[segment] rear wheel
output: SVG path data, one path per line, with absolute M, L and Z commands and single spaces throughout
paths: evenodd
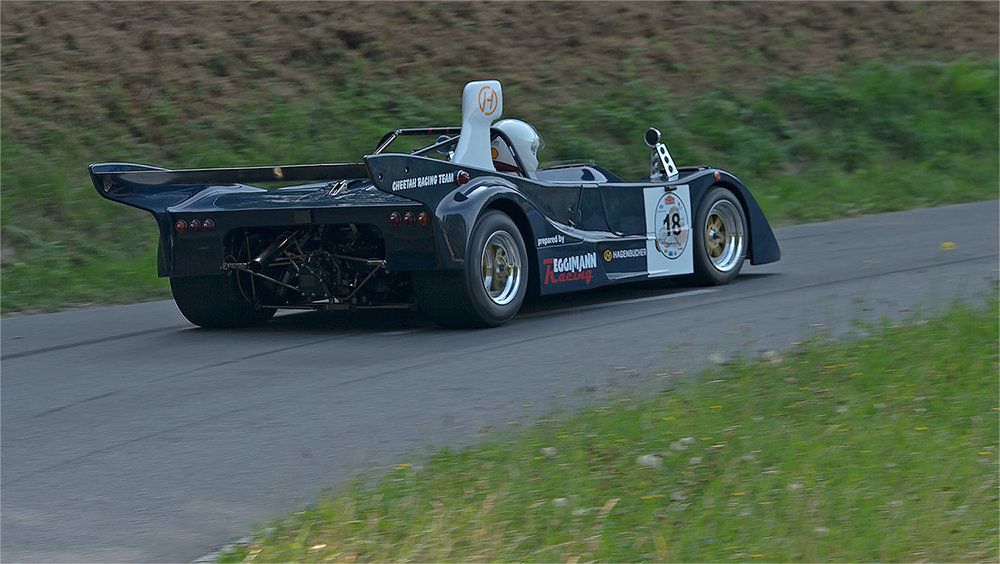
M 528 263 L 525 245 L 517 227 L 507 215 L 498 211 L 488 211 L 477 222 L 471 238 L 466 269 L 459 271 L 422 271 L 413 273 L 414 292 L 418 304 L 436 324 L 446 327 L 488 327 L 501 325 L 512 319 L 523 303 L 527 288 Z
M 191 323 L 206 328 L 215 329 L 242 328 L 260 326 L 268 322 L 275 313 L 274 309 L 257 309 L 241 295 L 236 284 L 236 274 L 182 277 L 171 278 L 170 283 L 173 296 L 178 309 Z
M 714 187 L 706 194 L 699 206 L 694 223 L 694 274 L 688 278 L 695 285 L 710 286 L 726 284 L 737 276 L 742 267 L 747 251 L 747 228 L 745 216 L 741 204 L 729 190 L 721 187 Z

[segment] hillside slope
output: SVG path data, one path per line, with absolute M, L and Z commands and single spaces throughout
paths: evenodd
M 178 118 L 192 120 L 239 106 L 244 99 L 275 92 L 291 97 L 309 96 L 327 81 L 398 78 L 405 89 L 444 96 L 441 101 L 451 105 L 461 83 L 486 76 L 570 103 L 588 95 L 589 86 L 603 86 L 606 81 L 640 77 L 670 92 L 685 93 L 733 86 L 756 87 L 775 74 L 802 74 L 830 71 L 862 61 L 954 60 L 967 54 L 996 57 L 1000 5 L 996 2 L 881 3 L 751 2 L 547 2 L 541 3 L 301 2 L 97 2 L 89 3 L 3 2 L 0 6 L 0 55 L 4 129 L 17 137 L 37 142 L 47 129 L 39 119 L 78 119 L 97 129 L 110 122 L 147 120 L 165 98 L 186 113 Z

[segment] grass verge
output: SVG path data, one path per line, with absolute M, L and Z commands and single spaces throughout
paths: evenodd
M 772 362 L 732 365 L 646 398 L 620 398 L 577 414 L 543 417 L 519 434 L 458 452 L 444 450 L 421 465 L 400 464 L 379 479 L 359 480 L 334 497 L 323 499 L 262 530 L 250 544 L 221 558 L 221 562 L 332 561 L 630 561 L 996 561 L 998 554 L 998 303 L 994 297 L 980 311 L 956 304 L 943 316 L 872 327 L 867 338 L 847 343 L 816 339 Z

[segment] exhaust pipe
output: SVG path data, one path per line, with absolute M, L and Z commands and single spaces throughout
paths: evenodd
M 296 240 L 297 232 L 293 232 L 281 239 L 276 240 L 270 245 L 248 264 L 248 268 L 253 272 L 260 273 L 271 263 L 274 257 Z

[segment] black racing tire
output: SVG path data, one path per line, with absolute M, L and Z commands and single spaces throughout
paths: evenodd
M 494 210 L 484 213 L 476 223 L 470 242 L 465 270 L 447 271 L 414 271 L 412 277 L 416 302 L 430 319 L 440 326 L 447 328 L 472 328 L 495 327 L 507 323 L 520 309 L 527 291 L 529 270 L 528 257 L 522 236 L 513 221 L 504 213 Z
M 235 274 L 181 277 L 170 278 L 170 284 L 175 303 L 182 314 L 191 323 L 207 329 L 227 329 L 263 326 L 274 316 L 276 310 L 267 308 L 256 309 L 253 304 L 244 298 L 237 287 Z
M 687 282 L 699 286 L 713 286 L 727 284 L 739 274 L 747 254 L 748 238 L 747 222 L 742 206 L 732 192 L 725 188 L 716 186 L 710 189 L 703 197 L 694 220 L 693 231 L 694 273 L 686 278 Z

